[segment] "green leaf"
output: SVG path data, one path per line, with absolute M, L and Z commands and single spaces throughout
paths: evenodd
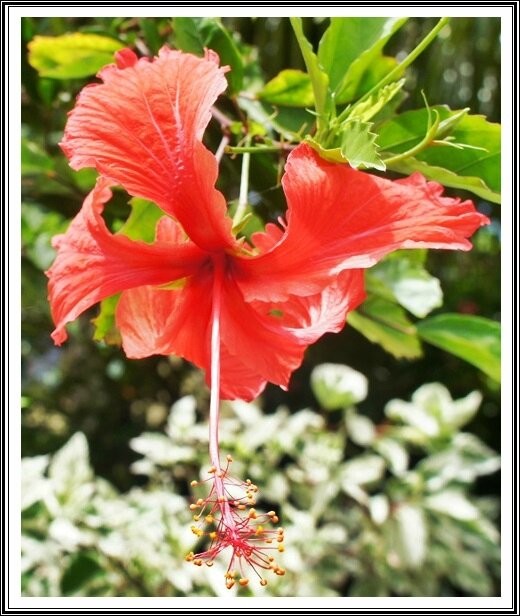
M 330 147 L 325 148 L 315 140 L 309 137 L 307 139 L 308 143 L 317 150 L 321 157 L 332 162 L 348 163 L 354 168 L 374 168 L 383 171 L 386 169 L 385 165 L 378 152 L 379 148 L 376 142 L 377 134 L 370 132 L 372 124 L 357 120 L 344 122 L 342 131 Z
M 230 65 L 231 71 L 227 74 L 227 78 L 231 93 L 237 93 L 242 89 L 244 73 L 244 68 L 242 56 L 234 40 L 230 34 L 222 24 L 219 18 L 204 18 L 200 23 L 200 29 L 204 43 L 204 47 L 211 49 L 217 52 L 220 58 L 221 65 Z
M 350 313 L 347 319 L 348 323 L 371 341 L 379 344 L 387 351 L 396 357 L 410 359 L 417 358 L 422 355 L 421 347 L 415 326 L 409 321 L 401 307 L 389 301 L 379 298 L 369 297 L 359 309 Z
M 382 49 L 390 37 L 406 22 L 408 18 L 364 17 L 333 17 L 329 27 L 320 42 L 318 53 L 318 60 L 329 77 L 330 81 L 330 88 L 337 103 L 343 103 L 353 99 L 355 95 L 364 72 L 378 57 L 382 56 Z
M 406 80 L 402 79 L 391 83 L 381 88 L 377 93 L 370 96 L 366 99 L 352 106 L 348 113 L 348 118 L 356 118 L 364 122 L 369 121 L 387 106 L 402 89 Z
M 455 314 L 443 314 L 421 322 L 416 327 L 421 338 L 429 343 L 463 359 L 477 367 L 494 380 L 500 381 L 500 362 L 501 358 L 500 337 L 500 324 L 492 320 L 474 316 Z
M 159 28 L 159 20 L 145 17 L 138 20 L 144 34 L 147 47 L 154 55 L 158 53 L 163 43 Z
M 393 70 L 397 67 L 398 63 L 397 59 L 391 56 L 379 55 L 374 59 L 363 74 L 356 93 L 356 98 L 361 96 L 367 93 L 378 84 Z
M 31 260 L 35 266 L 43 271 L 47 269 L 51 264 L 55 257 L 55 250 L 51 244 L 52 237 L 64 232 L 70 222 L 57 212 L 49 211 L 38 205 L 31 203 L 22 202 L 21 207 L 21 237 L 22 241 L 23 255 Z
M 265 85 L 261 92 L 258 93 L 258 98 L 266 102 L 276 105 L 282 105 L 300 107 L 312 107 L 314 104 L 314 99 L 311 81 L 308 74 L 298 70 L 288 69 L 282 71 L 275 77 Z
M 141 240 L 150 243 L 154 241 L 155 237 L 155 231 L 157 222 L 164 213 L 158 206 L 151 202 L 141 198 L 134 197 L 129 202 L 131 209 L 131 213 L 123 226 L 119 229 L 118 233 L 135 240 Z
M 191 17 L 174 17 L 172 20 L 174 35 L 175 46 L 179 49 L 200 56 L 204 55 L 204 47 L 198 26 L 199 19 Z
M 452 111 L 447 106 L 435 106 L 430 109 L 437 112 L 441 120 L 434 144 L 412 157 L 393 163 L 388 163 L 389 169 L 408 175 L 415 171 L 419 171 L 429 178 L 450 187 L 468 190 L 483 198 L 496 203 L 500 203 L 500 188 L 501 128 L 499 124 L 488 122 L 483 116 L 473 115 L 466 115 L 467 110 Z M 404 113 L 382 125 L 379 133 L 378 142 L 382 150 L 396 154 L 404 153 L 418 144 L 425 135 L 428 122 L 428 109 L 421 109 Z
M 303 56 L 304 60 L 312 85 L 314 95 L 315 107 L 317 114 L 317 123 L 318 133 L 325 129 L 331 116 L 334 112 L 334 106 L 329 86 L 329 79 L 327 73 L 323 70 L 313 49 L 311 44 L 306 38 L 303 31 L 302 19 L 298 17 L 291 17 L 290 20 Z
M 368 290 L 389 299 L 394 299 L 416 317 L 423 318 L 434 309 L 442 305 L 443 295 L 439 280 L 429 274 L 421 264 L 400 255 L 399 258 L 390 258 L 381 262 L 374 267 L 367 271 L 366 280 Z
M 115 312 L 121 294 L 116 294 L 116 295 L 106 298 L 100 302 L 100 307 L 98 316 L 94 319 L 92 321 L 95 327 L 93 339 L 97 341 L 102 341 L 108 344 L 117 345 L 121 344 L 121 337 L 115 323 Z
M 489 189 L 482 179 L 475 177 L 465 177 L 441 167 L 435 167 L 430 165 L 415 158 L 409 158 L 397 163 L 388 165 L 388 169 L 405 175 L 409 175 L 415 172 L 419 172 L 430 180 L 436 181 L 444 186 L 469 191 L 481 198 L 497 204 L 501 204 L 501 195 Z
M 227 75 L 231 93 L 237 93 L 242 89 L 244 70 L 242 56 L 233 38 L 222 24 L 219 18 L 207 17 L 209 18 L 175 17 L 172 21 L 174 30 L 176 47 L 181 50 L 203 56 L 205 48 L 212 49 L 218 53 L 221 65 L 229 65 L 232 69 Z
M 102 67 L 114 61 L 114 53 L 123 47 L 122 43 L 113 39 L 95 34 L 73 33 L 56 37 L 36 36 L 29 44 L 29 63 L 37 70 L 41 77 L 46 77 L 56 79 L 68 79 L 85 77 L 96 74 Z
M 68 566 L 65 570 L 61 579 L 61 590 L 64 596 L 69 596 L 81 590 L 94 578 L 104 575 L 104 570 L 92 556 L 80 552 L 80 553 L 73 555 L 71 560 Z
M 35 142 L 25 137 L 22 137 L 21 146 L 21 170 L 22 176 L 46 174 L 52 174 L 55 167 L 52 157 L 47 154 L 44 149 Z

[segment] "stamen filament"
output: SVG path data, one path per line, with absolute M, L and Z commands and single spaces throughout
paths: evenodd
M 210 481 L 211 485 L 207 498 L 199 498 L 189 507 L 195 514 L 192 519 L 199 525 L 192 525 L 191 530 L 198 539 L 209 540 L 209 546 L 203 551 L 196 554 L 191 551 L 185 559 L 200 567 L 204 563 L 211 567 L 215 559 L 224 549 L 231 548 L 232 552 L 225 577 L 225 584 L 229 590 L 237 583 L 241 586 L 249 585 L 248 570 L 253 572 L 263 587 L 267 584 L 258 569 L 270 570 L 277 575 L 283 575 L 285 571 L 276 565 L 273 557 L 266 555 L 269 550 L 283 551 L 283 529 L 267 529 L 265 525 L 279 522 L 275 512 L 259 513 L 251 507 L 257 502 L 253 495 L 259 491 L 251 480 L 241 481 L 228 474 L 232 458 L 227 454 L 225 467 L 221 465 L 219 441 L 220 393 L 221 323 L 222 299 L 225 272 L 225 256 L 214 256 L 213 261 L 213 277 L 210 350 L 211 348 L 209 434 L 210 467 L 207 480 L 196 481 L 194 487 Z M 275 538 L 279 545 L 273 544 Z

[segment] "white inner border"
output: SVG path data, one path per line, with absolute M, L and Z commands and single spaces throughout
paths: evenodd
M 502 555 L 502 596 L 497 598 L 430 597 L 426 598 L 330 598 L 326 597 L 306 598 L 75 598 L 68 597 L 38 598 L 21 597 L 20 588 L 20 415 L 18 402 L 20 394 L 20 283 L 21 278 L 19 257 L 21 244 L 18 210 L 20 200 L 20 63 L 21 17 L 70 16 L 118 16 L 159 17 L 169 13 L 176 16 L 354 16 L 479 17 L 502 17 L 502 180 L 505 215 L 502 226 L 503 240 L 502 267 L 502 305 L 503 341 L 512 341 L 512 210 L 514 202 L 512 192 L 512 60 L 512 7 L 493 7 L 469 6 L 437 7 L 433 4 L 428 6 L 350 7 L 325 6 L 255 7 L 249 6 L 217 7 L 177 7 L 173 5 L 160 7 L 134 6 L 94 7 L 8 7 L 8 34 L 4 49 L 9 51 L 8 113 L 6 130 L 9 156 L 5 163 L 9 200 L 4 206 L 8 212 L 9 264 L 8 317 L 5 327 L 9 347 L 8 371 L 5 375 L 11 408 L 5 408 L 7 437 L 9 442 L 9 524 L 8 528 L 9 550 L 5 555 L 6 587 L 6 608 L 11 609 L 57 611 L 70 609 L 94 612 L 100 610 L 123 609 L 127 612 L 153 610 L 232 610 L 280 608 L 287 611 L 334 610 L 389 610 L 403 613 L 413 609 L 446 611 L 471 610 L 475 612 L 512 608 L 511 602 L 513 587 L 510 565 L 512 561 L 512 505 L 511 496 L 513 456 L 511 448 L 512 426 L 512 392 L 513 376 L 509 368 L 512 364 L 512 348 L 510 344 L 503 345 L 502 406 Z

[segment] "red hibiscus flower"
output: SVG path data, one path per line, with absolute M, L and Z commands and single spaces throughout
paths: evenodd
M 121 292 L 115 316 L 127 357 L 139 358 L 157 354 L 176 354 L 204 369 L 212 392 L 210 408 L 210 450 L 213 482 L 209 497 L 194 506 L 214 530 L 207 533 L 195 527 L 195 534 L 209 534 L 212 543 L 205 553 L 188 557 L 196 563 L 209 562 L 226 546 L 234 550 L 226 578 L 230 586 L 236 577 L 248 581 L 241 568 L 245 561 L 254 568 L 263 567 L 283 572 L 258 546 L 258 541 L 280 543 L 284 533 L 271 537 L 261 524 L 277 519 L 273 511 L 263 517 L 243 511 L 254 502 L 255 485 L 234 480 L 220 462 L 218 444 L 218 398 L 251 400 L 270 382 L 287 388 L 291 373 L 300 365 L 305 349 L 326 332 L 341 331 L 347 314 L 364 300 L 363 270 L 394 250 L 404 248 L 470 249 L 469 236 L 488 220 L 469 202 L 442 197 L 442 187 L 417 174 L 395 182 L 322 160 L 310 146 L 301 144 L 289 154 L 282 183 L 288 205 L 286 223 L 267 225 L 264 232 L 254 234 L 250 244 L 234 236 L 223 195 L 214 187 L 218 171 L 217 158 L 201 143 L 213 103 L 226 87 L 226 67 L 219 67 L 217 54 L 209 51 L 201 58 L 164 48 L 154 60 L 138 59 L 129 49 L 116 53 L 117 64 L 104 68 L 99 75 L 103 83 L 85 87 L 69 117 L 62 146 L 73 168 L 94 167 L 101 176 L 66 233 L 56 238 L 57 258 L 48 273 L 50 303 L 56 327 L 52 335 L 56 345 L 66 340 L 65 325 L 101 299 Z M 151 244 L 110 233 L 101 215 L 111 196 L 110 186 L 121 185 L 129 194 L 156 202 L 165 213 L 157 224 L 155 241 Z

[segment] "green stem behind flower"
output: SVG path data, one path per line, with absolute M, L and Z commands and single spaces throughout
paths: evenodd
M 248 199 L 249 174 L 250 164 L 250 152 L 246 151 L 243 156 L 242 163 L 240 189 L 237 208 L 233 220 L 233 228 L 240 222 L 244 215 L 247 207 Z M 251 138 L 248 134 L 245 141 L 246 145 L 245 149 L 247 150 L 250 146 L 251 142 Z

